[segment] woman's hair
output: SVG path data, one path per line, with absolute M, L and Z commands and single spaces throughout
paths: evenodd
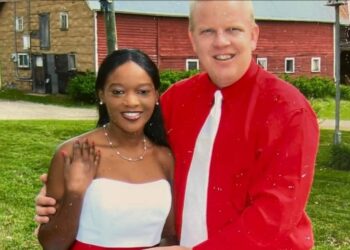
M 95 91 L 98 98 L 99 91 L 103 91 L 106 83 L 107 77 L 116 69 L 120 66 L 126 63 L 131 61 L 142 67 L 152 80 L 156 91 L 158 91 L 160 86 L 160 81 L 159 72 L 157 67 L 153 61 L 143 52 L 137 49 L 121 49 L 113 52 L 106 57 L 101 64 L 98 71 L 95 87 Z M 144 130 L 145 135 L 154 143 L 158 145 L 168 146 L 168 143 L 166 139 L 166 135 L 164 127 L 160 104 L 159 105 L 155 105 L 154 110 L 149 120 L 145 125 Z M 99 100 L 97 103 L 98 108 L 99 118 L 97 123 L 97 127 L 100 127 L 109 122 L 109 116 L 105 104 L 99 105 Z

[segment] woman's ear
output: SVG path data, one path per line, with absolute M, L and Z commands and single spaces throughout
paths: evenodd
M 102 90 L 99 90 L 98 93 L 99 102 L 101 105 L 101 101 L 103 104 L 104 101 L 103 96 L 104 98 L 104 94 Z
M 160 94 L 158 90 L 156 92 L 156 105 L 159 105 L 160 98 Z

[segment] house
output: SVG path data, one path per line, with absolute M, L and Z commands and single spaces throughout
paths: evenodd
M 64 92 L 69 78 L 76 70 L 83 71 L 95 69 L 94 59 L 95 53 L 95 31 L 94 27 L 95 13 L 91 11 L 85 1 L 72 1 L 60 0 L 56 1 L 46 0 L 30 0 L 6 1 L 0 2 L 0 52 L 1 74 L 3 85 L 13 86 L 39 93 L 51 93 Z
M 96 0 L 63 0 L 59 1 L 43 0 L 22 0 L 15 2 L 11 1 L 0 3 L 0 23 L 0 32 L 5 35 L 0 37 L 0 67 L 3 84 L 15 83 L 17 87 L 37 92 L 64 93 L 68 78 L 76 71 L 96 71 L 99 64 L 107 54 L 106 38 L 103 14 L 100 10 L 100 2 Z M 258 1 L 253 1 L 256 19 L 261 31 L 257 49 L 254 53 L 254 57 L 261 66 L 273 73 L 278 74 L 334 76 L 334 9 L 325 5 L 327 1 L 315 0 L 293 1 L 288 0 L 278 1 Z M 117 48 L 138 48 L 144 50 L 157 64 L 160 69 L 172 69 L 183 70 L 201 67 L 192 49 L 187 35 L 188 15 L 189 7 L 187 1 L 123 1 L 114 1 L 116 16 Z M 349 25 L 349 20 L 343 17 L 342 21 L 345 26 Z

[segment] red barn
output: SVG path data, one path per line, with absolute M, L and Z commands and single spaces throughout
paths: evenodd
M 260 28 L 260 36 L 257 49 L 254 53 L 254 58 L 269 71 L 278 74 L 307 75 L 311 76 L 316 75 L 333 77 L 334 73 L 334 9 L 325 5 L 325 1 L 254 1 L 255 15 Z M 132 47 L 141 49 L 148 53 L 161 69 L 174 69 L 183 70 L 199 66 L 196 56 L 193 52 L 187 35 L 188 17 L 188 2 L 184 1 L 120 1 L 115 3 L 116 18 L 117 48 L 123 48 Z M 98 26 L 98 57 L 100 62 L 106 54 L 104 21 L 102 13 L 98 12 L 97 18 Z M 99 10 L 98 2 L 88 1 L 92 9 Z M 347 20 L 342 21 L 348 24 Z

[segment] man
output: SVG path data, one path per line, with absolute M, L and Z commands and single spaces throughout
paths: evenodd
M 205 72 L 174 85 L 163 95 L 161 101 L 170 143 L 176 160 L 174 185 L 176 208 L 176 224 L 181 246 L 154 248 L 160 250 L 179 250 L 192 249 L 196 250 L 263 249 L 311 249 L 313 245 L 313 237 L 311 224 L 305 212 L 305 208 L 312 184 L 319 135 L 316 117 L 308 103 L 298 90 L 258 67 L 252 59 L 252 52 L 256 47 L 259 31 L 254 19 L 251 1 L 196 1 L 191 4 L 189 32 L 190 40 Z M 38 204 L 46 204 L 52 201 L 39 195 Z M 46 215 L 45 208 L 39 206 L 36 213 Z M 218 122 L 208 121 L 215 115 Z M 37 221 L 42 222 L 47 219 L 39 217 Z

